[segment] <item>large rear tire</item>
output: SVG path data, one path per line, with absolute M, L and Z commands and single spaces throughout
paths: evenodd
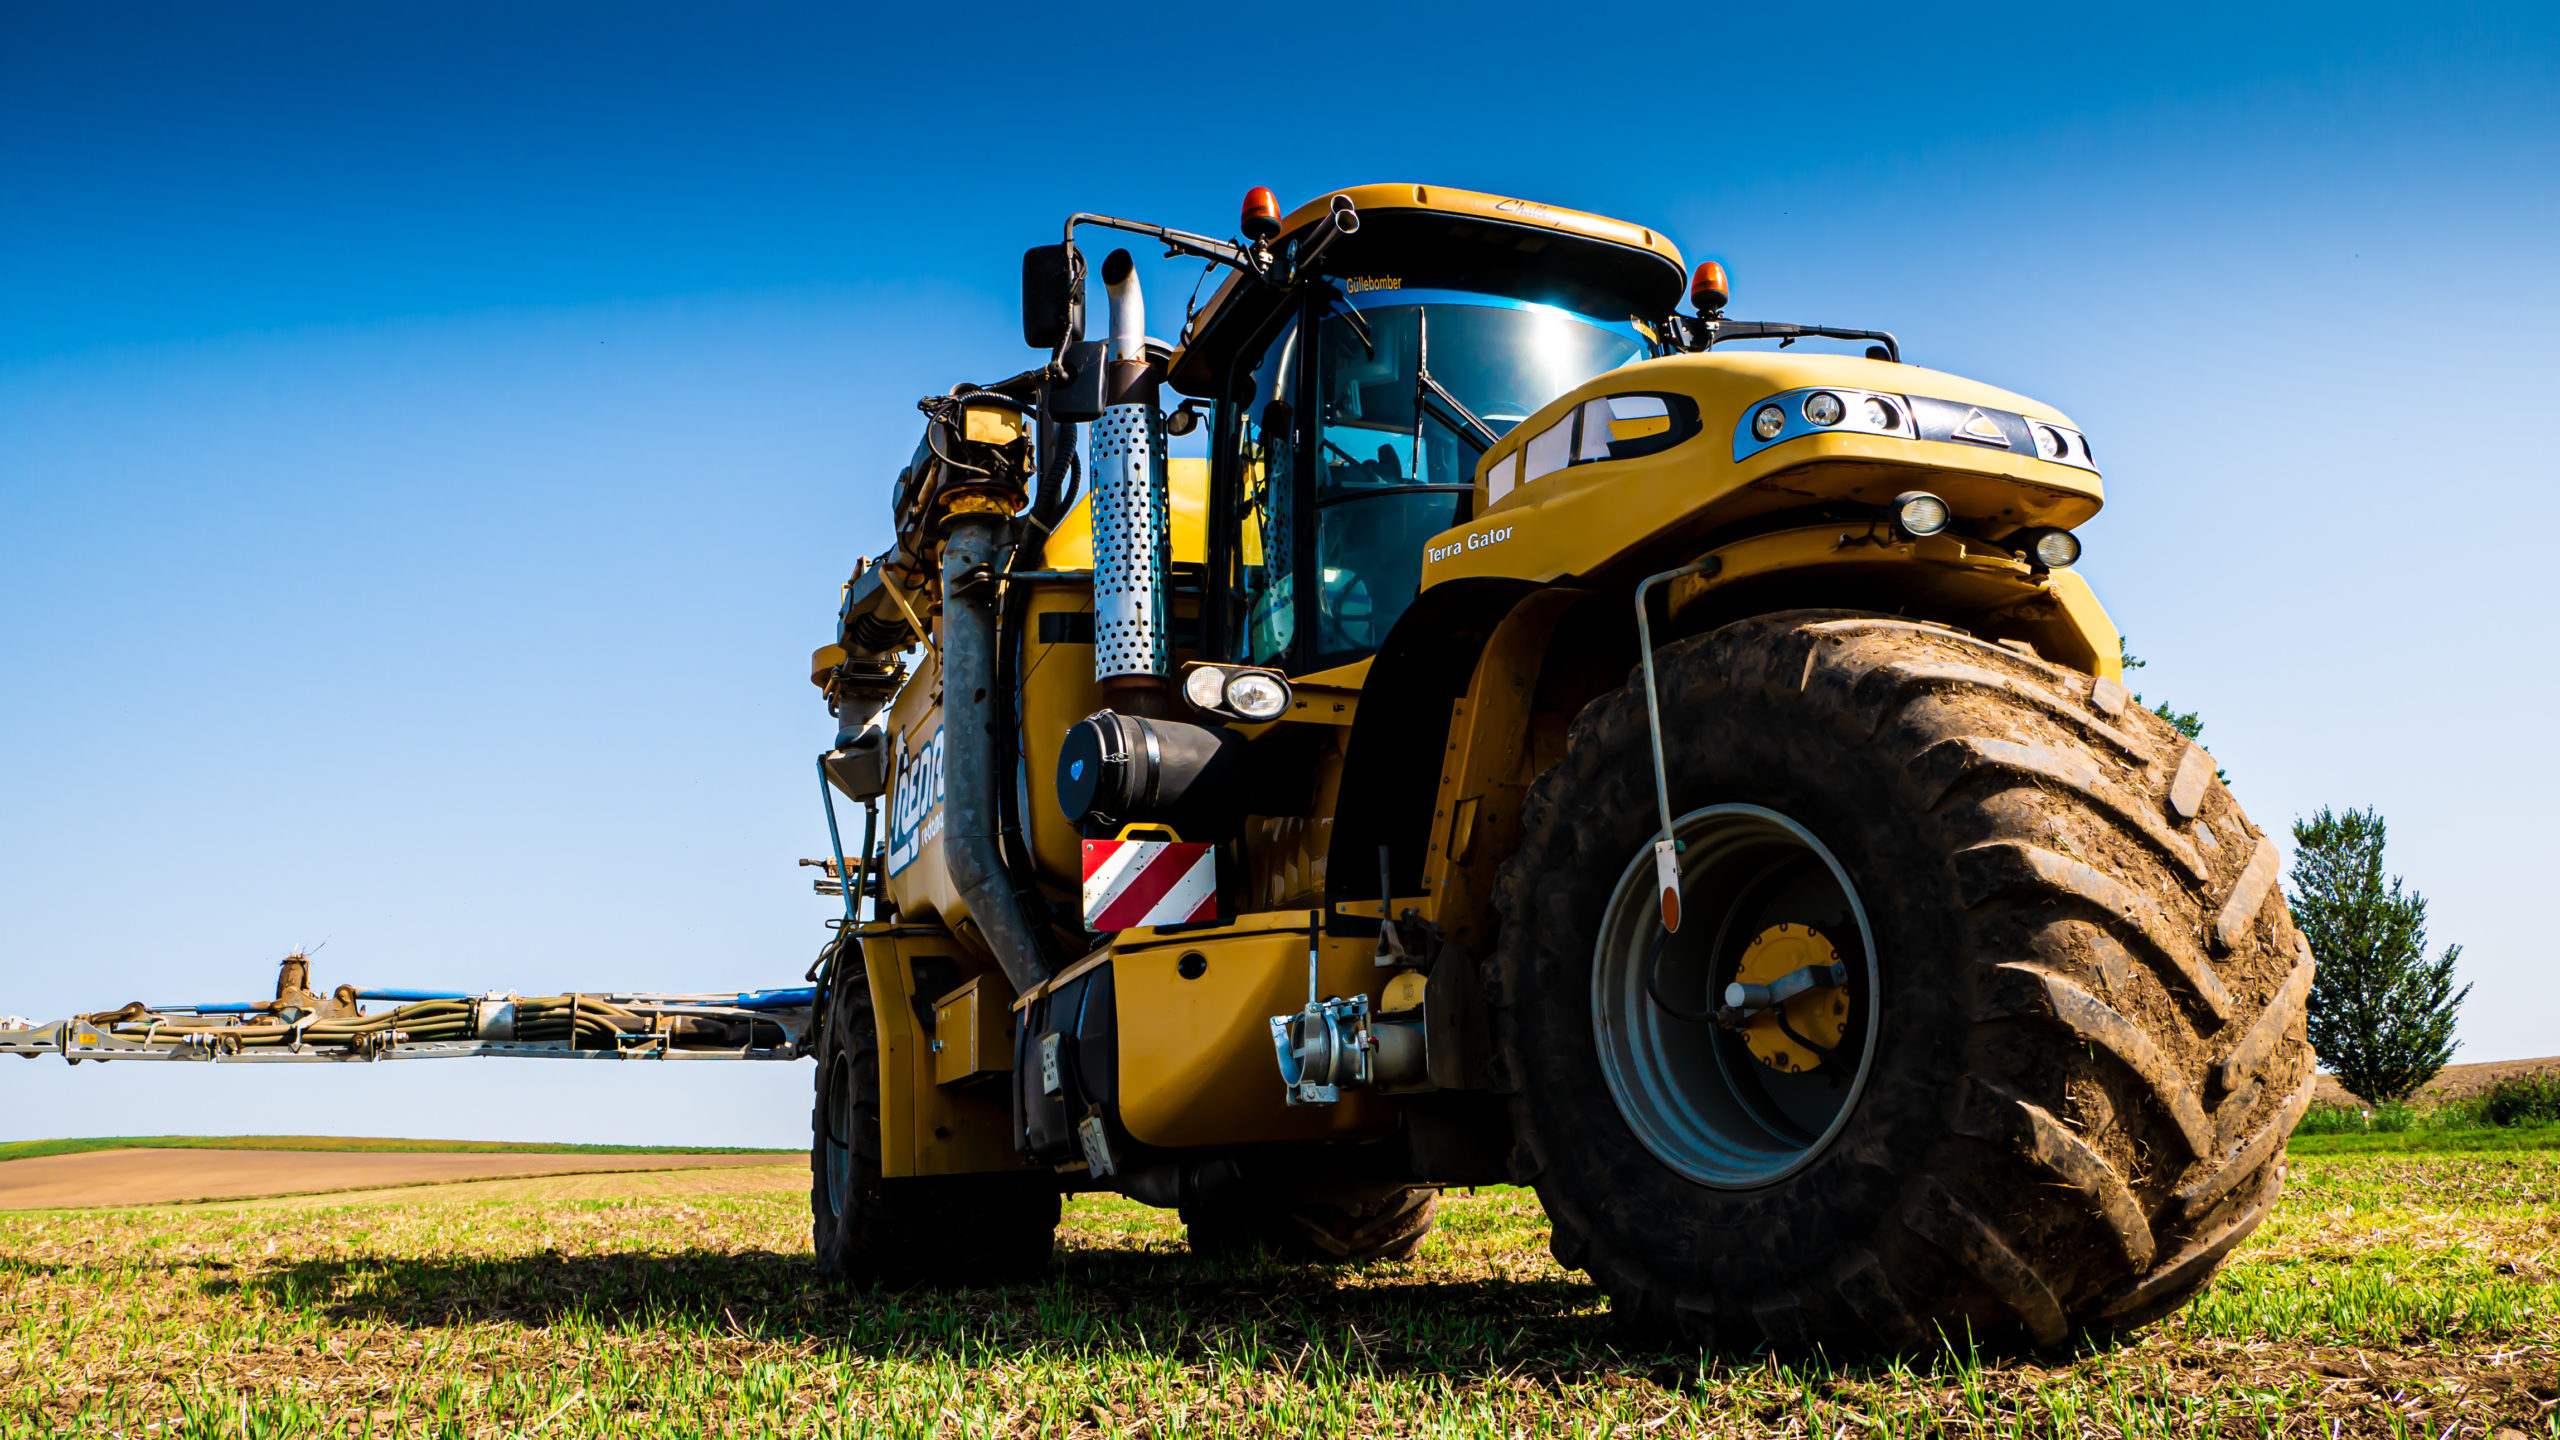
M 1935 625 L 1811 611 L 1747 621 L 1657 652 L 1671 806 L 1685 849 L 1681 932 L 1660 932 L 1650 846 L 1658 834 L 1641 678 L 1583 711 L 1564 759 L 1535 784 L 1495 901 L 1502 922 L 1489 979 L 1499 1080 L 1513 1095 L 1515 1177 L 1539 1191 L 1559 1263 L 1588 1271 L 1627 1318 L 1706 1346 L 1915 1346 L 1942 1332 L 2058 1344 L 2076 1332 L 2136 1326 L 2180 1306 L 2269 1211 L 2282 1182 L 2284 1138 L 2308 1101 L 2313 1068 L 2302 1021 L 2311 965 L 2277 888 L 2277 852 L 2219 784 L 2204 753 L 2109 683 Z M 1817 989 L 1738 1030 L 1704 1019 L 1732 979 L 1770 980 L 1776 956 L 1847 985 Z
M 882 1177 L 878 1038 L 868 979 L 859 963 L 835 968 L 835 988 L 818 1048 L 817 1094 L 813 1107 L 812 1176 L 813 1243 L 819 1270 L 829 1280 L 897 1285 L 1001 1284 L 1035 1277 L 1049 1264 L 1060 1214 L 1060 1197 L 1050 1177 L 1040 1174 L 886 1178 Z

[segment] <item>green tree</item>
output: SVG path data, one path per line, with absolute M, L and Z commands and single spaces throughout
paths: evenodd
M 2290 876 L 2290 900 L 2295 921 L 2310 944 L 2317 966 L 2309 1001 L 2308 1036 L 2315 1053 L 2349 1091 L 2376 1105 L 2404 1099 L 2440 1071 L 2453 1055 L 2456 1011 L 2471 987 L 2453 988 L 2453 973 L 2461 948 L 2452 944 L 2433 962 L 2426 958 L 2425 898 L 2383 873 L 2386 821 L 2374 810 L 2335 812 L 2325 808 L 2292 829 L 2298 848 Z

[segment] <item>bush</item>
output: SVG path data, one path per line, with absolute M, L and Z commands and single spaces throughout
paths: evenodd
M 2477 1096 L 2472 1103 L 2479 1120 L 2488 1125 L 2503 1127 L 2560 1122 L 2560 1074 L 2540 1074 L 2514 1077 L 2499 1082 Z
M 2376 1133 L 2397 1134 L 2420 1128 L 2442 1128 L 2438 1118 L 2443 1112 L 2424 1112 L 2404 1102 L 2388 1102 L 2370 1110 L 2352 1105 L 2318 1104 L 2308 1108 L 2292 1133 L 2299 1135 L 2327 1135 Z
M 2560 1072 L 2511 1078 L 2470 1097 L 2422 1109 L 2406 1102 L 2388 1102 L 2369 1110 L 2357 1105 L 2316 1104 L 2308 1108 L 2293 1134 L 2307 1136 L 2432 1132 L 2521 1127 L 2560 1123 Z
M 2366 1113 L 2359 1107 L 2351 1105 L 2315 1104 L 2308 1108 L 2292 1133 L 2307 1136 L 2367 1133 Z

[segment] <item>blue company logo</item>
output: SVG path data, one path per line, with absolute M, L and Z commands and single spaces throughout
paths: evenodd
M 942 805 L 944 797 L 944 734 L 938 726 L 929 739 L 912 746 L 902 736 L 890 811 L 888 870 L 894 876 L 918 859 L 925 844 L 938 837 L 942 828 Z
M 1069 775 L 1071 780 L 1080 780 L 1084 769 L 1085 761 L 1078 759 L 1069 765 Z

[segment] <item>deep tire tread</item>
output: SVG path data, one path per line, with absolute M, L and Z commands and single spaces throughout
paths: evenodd
M 813 1243 L 821 1276 L 854 1284 L 925 1285 L 1001 1284 L 1034 1278 L 1049 1265 L 1061 1209 L 1055 1180 L 1037 1172 L 891 1179 L 881 1175 L 878 1043 L 868 978 L 859 964 L 837 966 L 832 999 L 818 1050 L 817 1100 L 813 1106 L 811 1147 Z M 845 1215 L 835 1215 L 827 1190 L 825 1129 L 829 1074 L 840 1056 L 851 1064 L 853 1182 Z
M 1746 620 L 1656 654 L 1674 812 L 1725 799 L 1770 805 L 1816 829 L 1856 874 L 1871 916 L 1887 916 L 1888 1010 L 1878 1066 L 1841 1142 L 1785 1181 L 1742 1192 L 1699 1188 L 1658 1163 L 1618 1118 L 1589 1041 L 1590 944 L 1617 881 L 1655 826 L 1643 693 L 1638 679 L 1587 706 L 1522 806 L 1522 843 L 1501 873 L 1486 987 L 1500 1074 L 1513 1105 L 1515 1179 L 1535 1186 L 1555 1225 L 1558 1262 L 1588 1271 L 1629 1322 L 1722 1348 L 1930 1344 L 1941 1334 L 2016 1335 L 2038 1344 L 2141 1324 L 2183 1303 L 2270 1208 L 2282 1182 L 2282 1138 L 2310 1091 L 2300 947 L 2266 857 L 2272 849 L 2213 776 L 2211 760 L 2112 680 L 2090 678 L 1940 625 L 1836 612 L 1804 612 Z
M 2086 989 L 2059 975 L 2035 965 L 2006 961 L 1992 967 L 2013 984 L 1991 991 L 1992 1003 L 1980 1014 L 1984 1020 L 2031 1016 L 2051 1019 L 2082 1042 L 2111 1054 L 2127 1074 L 2140 1081 L 2159 1110 L 2172 1119 L 2192 1158 L 2211 1153 L 2214 1131 L 2194 1091 L 2149 1036 L 2131 1020 Z

